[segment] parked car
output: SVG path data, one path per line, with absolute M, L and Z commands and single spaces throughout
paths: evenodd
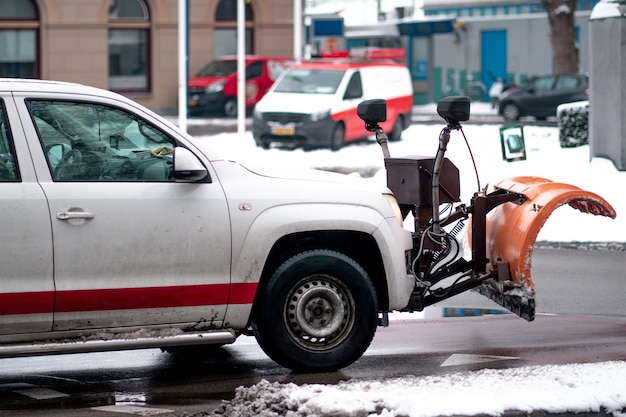
M 415 279 L 406 273 L 405 253 L 412 248 L 411 232 L 403 228 L 398 203 L 386 187 L 374 186 L 345 175 L 311 170 L 287 171 L 272 167 L 246 166 L 216 155 L 209 141 L 197 141 L 146 108 L 119 94 L 76 84 L 36 80 L 0 79 L 0 210 L 3 219 L 0 234 L 0 357 L 158 347 L 168 349 L 181 345 L 230 344 L 242 333 L 254 333 L 269 356 L 286 367 L 302 370 L 334 370 L 354 362 L 367 348 L 378 325 L 378 312 L 406 307 Z
M 336 151 L 347 143 L 365 138 L 373 133 L 366 130 L 362 120 L 356 114 L 357 105 L 364 100 L 378 98 L 385 99 L 387 103 L 387 120 L 380 124 L 391 141 L 400 141 L 402 132 L 409 126 L 413 100 L 413 89 L 409 70 L 403 61 L 387 59 L 382 53 L 389 51 L 395 52 L 395 48 L 363 48 L 364 57 L 345 59 L 318 59 L 295 64 L 284 72 L 255 108 L 252 119 L 252 134 L 257 145 L 268 149 L 273 143 L 310 148 L 326 147 Z
M 532 78 L 525 84 L 519 87 L 505 91 L 500 97 L 500 102 L 498 112 L 506 121 L 514 121 L 526 116 L 533 116 L 538 119 L 545 119 L 551 116 L 556 116 L 556 110 L 559 105 L 564 103 L 587 100 L 589 96 L 589 89 L 588 76 L 584 74 L 551 74 Z
M 223 56 L 209 63 L 198 72 L 195 76 L 190 78 L 188 84 L 188 108 L 190 115 L 197 115 L 209 113 L 217 113 L 229 117 L 235 117 L 237 113 L 237 56 Z M 280 74 L 293 63 L 293 58 L 287 57 L 245 56 L 245 82 L 246 110 L 251 110 L 265 94 Z

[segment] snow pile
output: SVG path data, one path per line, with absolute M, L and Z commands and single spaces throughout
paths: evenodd
M 626 362 L 604 362 L 606 363 L 526 367 L 499 370 L 485 369 L 480 371 L 421 377 L 407 377 L 377 381 L 356 381 L 342 382 L 336 385 L 303 385 L 272 383 L 265 380 L 248 388 L 239 387 L 233 401 L 226 401 L 210 415 L 223 415 L 231 417 L 255 416 L 272 417 L 302 417 L 306 416 L 327 417 L 336 416 L 349 417 L 371 416 L 392 417 L 416 417 L 483 414 L 498 415 L 511 410 L 526 412 L 541 410 L 553 413 L 578 412 L 593 412 L 623 416 L 622 410 L 626 407 Z

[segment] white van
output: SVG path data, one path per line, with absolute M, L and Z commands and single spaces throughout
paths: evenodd
M 301 146 L 307 148 L 329 147 L 335 151 L 348 142 L 362 139 L 372 135 L 364 127 L 364 123 L 356 114 L 357 105 L 364 100 L 378 98 L 387 100 L 387 121 L 380 124 L 391 141 L 400 140 L 402 131 L 409 126 L 413 99 L 413 92 L 410 74 L 405 64 L 391 61 L 377 62 L 360 59 L 328 60 L 321 59 L 303 62 L 295 65 L 283 73 L 268 92 L 257 104 L 253 113 L 252 132 L 257 145 L 267 149 L 273 143 Z

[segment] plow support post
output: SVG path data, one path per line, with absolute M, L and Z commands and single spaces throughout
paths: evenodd
M 616 213 L 612 206 L 604 199 L 596 194 L 568 184 L 554 182 L 543 178 L 526 176 L 506 179 L 497 184 L 494 188 L 507 190 L 522 194 L 527 198 L 522 204 L 505 203 L 499 206 L 488 214 L 486 224 L 486 250 L 490 263 L 489 267 L 493 267 L 500 261 L 508 262 L 512 281 L 527 288 L 534 296 L 535 290 L 531 275 L 532 250 L 539 232 L 547 219 L 556 208 L 566 204 L 585 213 L 615 218 Z

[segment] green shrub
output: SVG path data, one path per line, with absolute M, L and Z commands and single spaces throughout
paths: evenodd
M 562 148 L 575 147 L 588 144 L 588 137 L 589 129 L 588 125 L 589 117 L 589 101 L 580 101 L 582 102 L 568 103 L 561 105 L 557 108 L 557 118 L 559 130 L 559 143 Z

